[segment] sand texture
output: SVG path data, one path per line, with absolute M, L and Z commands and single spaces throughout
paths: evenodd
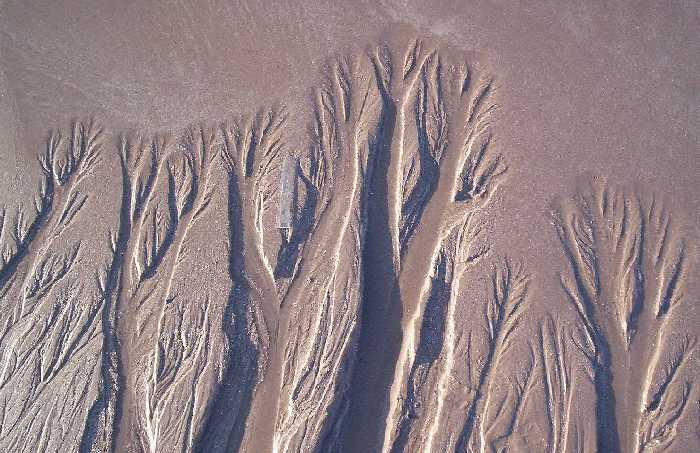
M 700 450 L 699 311 L 700 156 L 698 142 L 700 10 L 693 2 L 656 9 L 641 2 L 568 6 L 555 2 L 427 2 L 359 1 L 334 5 L 306 2 L 15 2 L 0 3 L 0 452 L 205 452 L 482 453 L 521 452 L 680 453 Z

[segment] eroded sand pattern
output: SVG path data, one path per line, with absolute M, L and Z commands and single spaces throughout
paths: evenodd
M 358 50 L 341 52 L 324 66 L 324 79 L 313 86 L 305 110 L 289 102 L 254 105 L 238 114 L 198 121 L 184 127 L 123 127 L 94 115 L 49 130 L 33 164 L 38 183 L 29 195 L 7 193 L 0 215 L 0 452 L 527 452 L 690 452 L 699 444 L 700 401 L 697 386 L 697 230 L 686 220 L 682 205 L 647 184 L 623 184 L 604 172 L 570 180 L 568 189 L 552 189 L 542 202 L 548 228 L 534 228 L 502 202 L 542 160 L 530 165 L 498 141 L 502 111 L 512 108 L 494 65 L 412 28 L 398 27 Z M 498 235 L 505 221 L 542 240 L 543 260 L 512 246 L 521 236 Z

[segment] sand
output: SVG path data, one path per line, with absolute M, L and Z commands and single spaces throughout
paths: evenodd
M 0 416 L 0 450 L 10 452 L 607 452 L 693 451 L 700 442 L 697 343 L 700 332 L 698 301 L 698 66 L 700 10 L 687 3 L 655 7 L 643 3 L 473 2 L 261 2 L 5 2 L 0 2 Z

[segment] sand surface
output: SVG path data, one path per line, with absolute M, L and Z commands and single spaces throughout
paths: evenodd
M 405 1 L 295 2 L 202 0 L 197 2 L 65 1 L 0 1 L 0 451 L 7 452 L 693 452 L 700 443 L 699 335 L 700 131 L 700 8 L 695 2 L 673 2 L 658 7 L 649 2 L 413 2 Z

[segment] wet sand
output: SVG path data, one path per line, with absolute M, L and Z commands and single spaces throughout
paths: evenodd
M 690 451 L 698 443 L 697 280 L 699 222 L 697 92 L 700 11 L 690 5 L 659 8 L 637 3 L 561 5 L 551 2 L 415 3 L 382 1 L 345 4 L 204 1 L 189 3 L 63 2 L 3 2 L 0 20 L 0 158 L 0 444 L 2 451 L 273 451 L 277 452 L 570 451 Z

